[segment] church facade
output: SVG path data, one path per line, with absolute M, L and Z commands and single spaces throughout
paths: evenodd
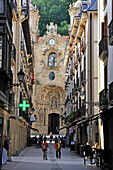
M 33 123 L 33 127 L 38 129 L 40 134 L 48 134 L 51 132 L 54 134 L 59 134 L 59 133 L 58 129 L 62 127 L 64 124 L 64 120 L 61 119 L 65 111 L 65 107 L 64 103 L 65 99 L 65 73 L 64 58 L 64 54 L 66 45 L 66 41 L 68 37 L 61 37 L 61 35 L 57 34 L 57 26 L 52 23 L 49 24 L 51 25 L 47 25 L 47 35 L 43 35 L 45 36 L 39 38 L 38 42 L 34 42 L 34 78 L 33 101 L 33 105 L 35 109 L 36 122 Z M 66 132 L 60 131 L 61 135 L 62 134 Z

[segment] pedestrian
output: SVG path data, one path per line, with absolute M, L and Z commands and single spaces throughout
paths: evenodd
M 57 160 L 59 157 L 61 160 L 61 147 L 60 140 L 58 140 L 58 141 L 55 145 L 56 152 L 56 156 Z
M 2 154 L 2 164 L 5 164 L 8 159 L 8 157 L 7 153 L 9 149 L 8 139 L 6 138 L 4 142 Z
M 35 134 L 35 145 L 37 148 L 37 138 Z
M 53 138 L 52 131 L 50 134 L 50 144 L 52 142 Z
M 47 155 L 48 143 L 46 141 L 46 137 L 44 137 L 44 142 L 42 146 L 43 155 L 43 159 L 46 159 L 47 161 Z
M 65 148 L 65 143 L 66 139 L 64 135 L 63 139 L 62 144 L 63 142 L 63 148 Z
M 40 149 L 42 147 L 43 139 L 42 135 L 40 133 L 39 138 L 39 143 Z
M 58 139 L 56 135 L 54 141 L 55 141 L 55 145 L 58 141 Z

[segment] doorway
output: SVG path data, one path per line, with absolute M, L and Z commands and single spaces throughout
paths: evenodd
M 52 133 L 53 134 L 59 134 L 58 130 L 59 128 L 59 114 L 53 113 L 51 114 L 49 114 L 48 117 L 48 133 L 49 135 L 51 131 Z

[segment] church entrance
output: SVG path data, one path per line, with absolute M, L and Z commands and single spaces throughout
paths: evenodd
M 49 114 L 48 117 L 48 133 L 49 135 L 51 131 L 52 133 L 53 134 L 59 134 L 59 132 L 57 131 L 59 128 L 59 114 L 53 113 L 51 114 Z

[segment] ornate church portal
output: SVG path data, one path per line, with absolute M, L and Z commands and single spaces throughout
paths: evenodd
M 44 37 L 39 37 L 39 41 L 34 43 L 34 76 L 33 97 L 33 105 L 35 109 L 35 113 L 34 114 L 37 117 L 36 122 L 31 123 L 33 127 L 38 129 L 40 134 L 48 134 L 51 132 L 54 134 L 59 134 L 59 133 L 58 129 L 64 126 L 64 120 L 61 120 L 61 116 L 63 116 L 65 111 L 65 107 L 64 103 L 65 99 L 65 72 L 64 59 L 64 55 L 67 37 L 61 37 L 61 36 L 57 34 L 57 25 L 53 25 L 53 23 L 50 23 L 50 25 L 47 25 L 47 35 L 42 36 Z M 60 131 L 61 135 L 62 134 L 66 132 Z
M 48 119 L 48 133 L 49 135 L 51 131 L 52 133 L 53 134 L 59 134 L 58 130 L 59 128 L 59 114 L 53 113 L 48 115 L 49 116 Z

